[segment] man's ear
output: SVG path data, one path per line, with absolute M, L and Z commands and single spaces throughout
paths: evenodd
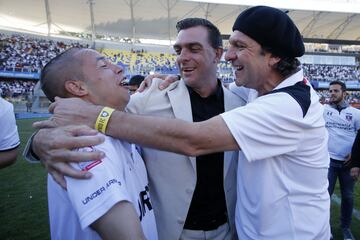
M 216 53 L 215 60 L 213 60 L 217 63 L 220 63 L 221 58 L 223 54 L 223 48 L 218 48 L 216 49 L 215 50 L 215 55 Z
M 66 91 L 75 96 L 80 97 L 84 96 L 88 94 L 88 92 L 86 84 L 82 81 L 72 80 L 70 80 L 65 82 L 65 87 Z
M 270 53 L 269 66 L 270 66 L 272 67 L 276 65 L 281 59 L 281 58 L 275 55 L 271 54 Z

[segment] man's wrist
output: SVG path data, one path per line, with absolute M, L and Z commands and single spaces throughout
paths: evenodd
M 104 107 L 104 106 L 97 105 L 93 105 L 89 110 L 89 116 L 91 116 L 91 120 L 88 125 L 90 127 L 94 129 L 96 129 L 95 126 L 97 118 L 99 115 L 101 111 Z
M 109 120 L 110 119 L 112 114 L 114 110 L 113 108 L 107 107 L 103 107 L 98 115 L 98 116 L 95 123 L 95 129 L 105 134 Z

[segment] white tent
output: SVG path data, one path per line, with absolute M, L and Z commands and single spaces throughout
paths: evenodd
M 210 3 L 195 1 L 169 0 L 0 0 L 0 27 L 15 30 L 29 30 L 42 28 L 44 32 L 50 31 L 54 33 L 61 31 L 68 32 L 81 32 L 115 36 L 133 39 L 149 38 L 153 39 L 174 40 L 176 35 L 175 24 L 179 19 L 187 17 L 200 17 L 208 19 L 218 26 L 223 34 L 230 34 L 232 25 L 237 15 L 249 6 Z M 344 40 L 360 41 L 360 14 L 355 11 L 350 13 L 285 9 L 296 24 L 305 38 Z M 360 4 L 357 0 L 334 0 L 346 4 L 352 1 L 356 1 Z M 298 0 L 300 6 L 303 0 Z

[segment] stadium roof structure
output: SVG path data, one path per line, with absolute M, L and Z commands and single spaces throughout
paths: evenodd
M 145 39 L 174 40 L 176 36 L 175 24 L 178 20 L 188 17 L 200 17 L 208 19 L 218 26 L 223 35 L 231 34 L 232 24 L 239 13 L 251 5 L 258 4 L 265 4 L 281 8 L 289 14 L 300 30 L 305 39 L 323 40 L 345 40 L 351 43 L 360 45 L 360 0 L 311 0 L 314 4 L 305 6 L 310 0 L 296 0 L 283 0 L 275 4 L 276 0 L 252 0 L 222 1 L 160 0 L 26 0 L 0 0 L 0 28 L 15 31 L 50 32 L 54 34 L 61 32 L 73 32 L 113 36 L 132 39 Z M 335 9 L 327 8 L 332 5 Z M 286 2 L 293 2 L 293 4 L 286 4 Z

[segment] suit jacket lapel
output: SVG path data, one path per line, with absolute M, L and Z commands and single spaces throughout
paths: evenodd
M 184 120 L 189 122 L 193 122 L 190 98 L 188 90 L 183 80 L 181 80 L 177 82 L 179 84 L 173 84 L 167 91 L 168 96 L 175 116 L 175 118 Z M 190 160 L 194 170 L 196 173 L 196 158 L 194 157 L 189 157 Z

